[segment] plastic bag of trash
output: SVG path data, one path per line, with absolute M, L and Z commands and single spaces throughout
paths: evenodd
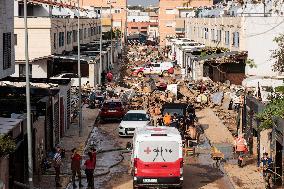
M 213 104 L 217 105 L 221 105 L 222 104 L 223 96 L 224 98 L 224 94 L 221 90 L 221 92 L 217 92 L 212 94 L 211 97 Z

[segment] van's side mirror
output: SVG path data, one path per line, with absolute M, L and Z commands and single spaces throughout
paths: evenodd
M 132 146 L 131 142 L 127 142 L 126 147 L 127 150 L 132 150 L 133 148 L 133 144 Z

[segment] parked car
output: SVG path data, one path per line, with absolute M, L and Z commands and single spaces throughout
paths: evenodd
M 50 78 L 53 79 L 71 79 L 71 86 L 74 87 L 78 87 L 79 85 L 79 79 L 77 74 L 71 73 L 63 73 L 56 76 Z M 81 85 L 86 84 L 88 82 L 88 78 L 86 77 L 81 77 Z
M 195 109 L 193 105 L 192 104 L 182 103 L 165 103 L 162 107 L 162 115 L 166 115 L 164 114 L 168 113 L 172 116 L 176 113 L 178 117 L 182 117 L 186 116 L 187 113 L 193 114 L 194 118 L 195 116 Z
M 126 112 L 125 107 L 123 105 L 122 101 L 118 99 L 113 99 L 109 100 L 105 100 L 100 110 L 99 115 L 100 120 L 104 121 L 107 120 L 121 120 L 125 114 Z
M 136 129 L 133 139 L 133 145 L 132 149 L 131 162 L 133 173 L 133 188 L 136 189 L 141 187 L 162 188 L 167 187 L 178 188 L 182 188 L 183 182 L 183 153 L 182 140 L 181 136 L 179 132 L 176 128 L 170 127 L 145 127 Z
M 91 92 L 89 98 L 89 104 L 90 108 L 92 108 L 101 107 L 101 106 L 103 103 L 105 98 L 103 93 L 101 92 L 103 91 L 98 90 L 97 91 Z
M 150 122 L 150 118 L 148 114 L 147 114 L 145 110 L 131 110 L 127 112 L 123 118 L 119 126 L 119 136 L 133 136 L 134 132 L 136 128 L 146 127 L 149 123 Z
M 174 72 L 174 66 L 172 62 L 159 62 L 157 63 L 150 63 L 143 65 L 145 66 L 135 68 L 135 69 L 132 73 L 132 75 L 136 76 L 141 77 L 144 75 L 151 74 L 156 74 L 166 76 L 169 74 L 173 74 Z

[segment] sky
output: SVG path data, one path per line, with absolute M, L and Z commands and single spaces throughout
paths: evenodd
M 160 0 L 128 0 L 128 4 L 131 5 L 142 5 L 142 6 L 157 5 L 159 1 Z

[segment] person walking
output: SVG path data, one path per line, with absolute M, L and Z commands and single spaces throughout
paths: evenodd
M 84 166 L 85 164 L 86 169 L 85 170 L 86 175 L 88 184 L 88 189 L 94 189 L 94 162 L 93 154 L 92 152 L 88 152 L 89 159 L 86 160 Z
M 96 166 L 96 159 L 97 153 L 95 148 L 93 147 L 92 146 L 91 151 L 93 155 L 94 166 L 94 170 Z
M 81 155 L 79 155 L 76 148 L 74 148 L 70 151 L 72 151 L 71 161 L 71 165 L 72 175 L 73 188 L 75 188 L 78 186 L 75 183 L 76 174 L 78 176 L 79 182 L 79 187 L 83 187 L 83 185 L 81 183 L 81 170 L 80 165 L 81 167 L 81 162 L 82 158 Z
M 62 187 L 62 185 L 60 183 L 60 168 L 62 163 L 61 150 L 59 146 L 57 146 L 56 149 L 56 151 L 53 157 L 53 164 L 55 171 L 55 179 L 56 187 Z

